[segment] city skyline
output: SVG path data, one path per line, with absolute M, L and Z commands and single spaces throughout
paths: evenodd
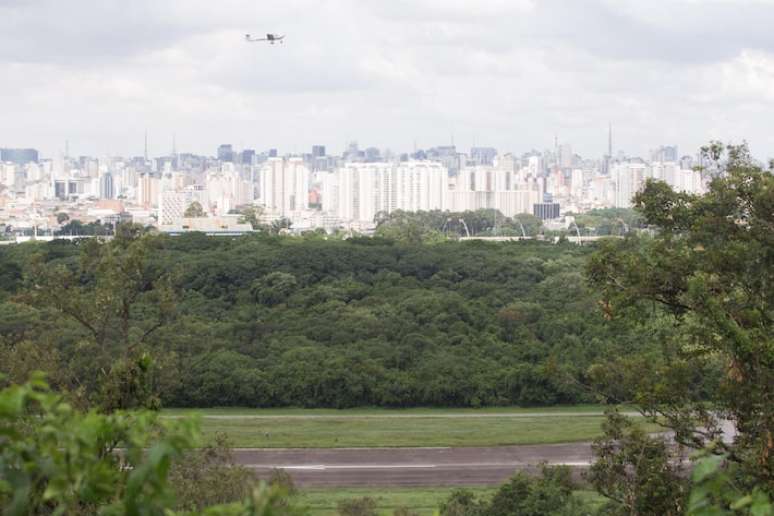
M 213 9 L 209 2 L 137 1 L 128 8 L 121 2 L 26 2 L 2 0 L 0 13 L 9 23 L 0 38 L 0 64 L 7 73 L 0 90 L 4 103 L 0 142 L 3 147 L 37 147 L 46 157 L 62 153 L 68 140 L 71 155 L 142 155 L 146 128 L 152 156 L 170 152 L 175 139 L 178 149 L 206 155 L 218 143 L 231 142 L 238 148 L 279 148 L 284 153 L 298 154 L 317 143 L 336 151 L 352 140 L 401 152 L 451 143 L 462 149 L 483 145 L 514 152 L 550 148 L 556 136 L 587 157 L 606 153 L 608 122 L 615 126 L 615 149 L 644 156 L 651 146 L 672 142 L 687 150 L 697 148 L 711 139 L 748 143 L 764 159 L 774 140 L 765 123 L 774 113 L 774 38 L 766 23 L 774 11 L 771 1 L 650 2 L 568 1 L 483 1 L 473 10 L 464 1 L 361 4 L 350 0 L 314 2 L 264 3 L 230 0 Z M 244 32 L 275 32 L 287 33 L 287 43 L 280 47 L 245 45 Z
M 154 158 L 146 156 L 102 159 L 91 157 L 40 159 L 35 149 L 0 149 L 0 219 L 18 238 L 68 225 L 70 220 L 116 223 L 130 221 L 174 234 L 196 230 L 231 236 L 256 229 L 241 216 L 251 209 L 264 224 L 282 224 L 288 232 L 300 233 L 311 230 L 373 233 L 380 217 L 397 211 L 467 213 L 493 209 L 507 217 L 529 214 L 566 226 L 574 220 L 571 215 L 603 208 L 631 208 L 634 195 L 642 189 L 648 179 L 660 180 L 679 191 L 698 195 L 705 191 L 712 175 L 693 168 L 702 161 L 680 154 L 677 146 L 662 146 L 652 150 L 647 161 L 640 158 L 584 159 L 573 152 L 572 145 L 555 143 L 553 151 L 528 153 L 517 157 L 490 147 L 471 148 L 470 154 L 458 153 L 454 146 L 437 147 L 398 156 L 383 156 L 378 149 L 350 144 L 342 155 L 328 154 L 326 147 L 318 145 L 299 157 L 279 156 L 277 151 L 236 150 L 230 143 L 217 146 L 217 158 L 184 154 Z

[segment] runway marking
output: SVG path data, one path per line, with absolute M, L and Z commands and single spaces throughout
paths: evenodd
M 382 464 L 346 465 L 273 465 L 249 464 L 242 466 L 251 469 L 274 469 L 297 470 L 340 470 L 375 469 L 431 469 L 439 466 L 432 464 Z
M 381 415 L 375 414 L 353 415 L 318 414 L 300 415 L 264 415 L 236 414 L 232 415 L 198 414 L 200 419 L 227 420 L 235 420 L 244 419 L 248 420 L 315 419 L 437 419 L 498 418 L 542 418 L 565 417 L 604 417 L 605 413 L 597 412 L 570 412 L 558 413 L 495 413 L 473 414 L 468 413 L 452 414 L 387 414 Z M 175 419 L 190 417 L 197 414 L 166 415 L 161 415 L 162 418 Z M 623 412 L 622 415 L 633 416 L 642 416 L 636 412 Z
M 504 468 L 537 467 L 542 463 L 520 462 L 510 462 L 508 463 L 476 463 L 438 464 L 363 464 L 329 465 L 312 464 L 304 465 L 264 464 L 246 464 L 241 466 L 251 469 L 269 469 L 302 470 L 322 471 L 331 470 L 366 470 L 389 469 L 463 469 L 486 468 Z M 591 461 L 548 461 L 546 465 L 557 466 L 585 467 L 591 465 Z
M 346 447 L 324 448 L 311 448 L 283 447 L 271 448 L 241 447 L 229 448 L 233 451 L 268 453 L 288 451 L 295 452 L 330 451 L 366 451 L 375 450 L 379 451 L 392 450 L 400 451 L 409 449 L 421 451 L 424 450 L 445 450 L 458 449 L 461 447 L 443 446 L 430 446 L 418 447 L 412 446 L 408 447 L 402 446 L 396 446 L 376 447 L 371 446 L 367 447 Z M 577 444 L 575 443 L 566 443 L 569 444 Z

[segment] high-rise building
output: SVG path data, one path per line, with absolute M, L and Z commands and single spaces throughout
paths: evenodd
M 573 169 L 571 173 L 570 188 L 570 195 L 577 198 L 581 197 L 583 192 L 584 186 L 584 174 L 583 170 L 579 169 Z
M 532 177 L 522 181 L 522 174 L 507 166 L 501 167 L 498 162 L 498 167 L 482 166 L 463 168 L 456 177 L 453 189 L 447 191 L 447 208 L 453 212 L 472 211 L 483 209 L 495 209 L 507 216 L 511 216 L 521 213 L 531 213 L 533 203 L 540 201 L 540 192 L 536 182 Z
M 261 203 L 266 209 L 279 216 L 288 217 L 293 213 L 308 210 L 308 197 L 310 182 L 310 171 L 305 165 L 302 158 L 275 158 L 267 159 L 260 172 Z
M 39 155 L 37 150 L 29 148 L 25 149 L 13 148 L 4 148 L 0 150 L 0 162 L 8 162 L 15 163 L 19 165 L 23 165 L 32 162 L 37 163 L 39 160 Z
M 17 170 L 19 166 L 13 163 L 9 162 L 7 163 L 0 163 L 0 184 L 4 186 L 9 189 L 15 189 Z
M 311 153 L 313 158 L 317 158 L 326 156 L 326 147 L 323 145 L 315 145 L 311 147 L 313 148 Z
M 317 178 L 320 188 L 322 211 L 328 213 L 337 213 L 339 206 L 339 193 L 338 176 L 336 172 L 323 171 L 318 173 Z
M 99 180 L 99 197 L 102 199 L 113 199 L 115 196 L 114 180 L 113 175 L 109 172 L 107 172 L 101 176 Z
M 631 208 L 634 195 L 641 189 L 647 176 L 650 172 L 645 164 L 640 161 L 631 161 L 627 162 L 619 163 L 614 164 L 611 170 L 611 178 L 614 184 L 615 190 L 615 207 L 622 208 Z
M 545 169 L 545 162 L 542 156 L 531 155 L 527 159 L 526 174 L 534 178 L 544 175 Z
M 390 213 L 396 210 L 413 211 L 426 211 L 440 209 L 445 209 L 448 172 L 440 163 L 428 161 L 409 161 L 397 163 L 349 163 L 336 171 L 336 180 L 327 186 L 323 183 L 323 204 L 326 209 L 331 204 L 325 200 L 325 189 L 332 191 L 335 185 L 338 200 L 337 213 L 340 219 L 369 223 L 373 222 L 375 215 L 381 212 Z
M 255 164 L 256 154 L 255 150 L 251 149 L 246 149 L 242 151 L 240 160 L 241 164 L 251 166 Z
M 666 146 L 662 146 L 658 148 L 651 151 L 651 161 L 666 162 L 675 162 L 679 161 L 678 146 Z
M 492 165 L 497 154 L 497 150 L 495 148 L 487 147 L 472 147 L 470 153 L 470 161 L 475 165 Z
M 215 169 L 208 172 L 206 176 L 206 190 L 208 195 L 209 205 L 210 209 L 215 213 L 222 216 L 227 215 L 230 210 L 242 205 L 253 203 L 253 185 L 252 181 L 243 179 L 234 165 L 230 163 L 224 163 L 219 170 Z
M 533 205 L 533 215 L 538 218 L 542 220 L 549 220 L 556 219 L 560 217 L 560 204 L 553 202 L 545 202 L 543 203 L 537 203 Z
M 137 190 L 137 203 L 144 208 L 147 209 L 158 207 L 160 187 L 160 181 L 158 177 L 156 177 L 149 173 L 143 173 L 139 178 Z
M 448 172 L 440 163 L 425 161 L 423 162 L 407 162 L 397 165 L 394 170 L 395 183 L 394 198 L 391 203 L 391 209 L 397 209 L 405 211 L 427 211 L 439 209 L 445 209 L 446 193 L 448 186 Z
M 671 146 L 663 146 L 663 161 L 673 162 L 677 162 L 679 159 L 679 151 L 677 145 Z
M 382 160 L 380 150 L 374 147 L 370 147 L 364 150 L 364 158 L 366 162 L 378 162 Z
M 224 162 L 234 162 L 234 155 L 233 146 L 230 144 L 223 144 L 218 147 L 217 154 L 218 160 Z
M 460 164 L 460 155 L 453 144 L 449 146 L 438 146 L 427 150 L 426 155 L 426 159 L 440 162 L 448 171 L 450 175 L 456 175 L 459 171 L 464 163 Z

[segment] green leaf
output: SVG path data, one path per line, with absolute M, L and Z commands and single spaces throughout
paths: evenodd
M 712 456 L 699 460 L 693 470 L 692 479 L 694 483 L 700 483 L 717 472 L 724 459 L 722 456 Z

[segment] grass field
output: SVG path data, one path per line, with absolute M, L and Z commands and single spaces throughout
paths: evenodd
M 598 407 L 573 408 L 544 411 L 547 416 L 535 415 L 536 411 L 520 412 L 514 410 L 486 411 L 460 411 L 424 409 L 409 411 L 386 411 L 377 409 L 362 411 L 299 411 L 279 413 L 272 411 L 257 411 L 225 413 L 219 410 L 200 411 L 201 425 L 205 440 L 219 433 L 226 433 L 232 446 L 264 448 L 409 447 L 436 446 L 485 446 L 527 444 L 549 444 L 590 440 L 599 435 L 603 418 Z M 165 415 L 178 417 L 194 413 L 185 411 L 164 411 Z
M 415 511 L 422 515 L 431 515 L 439 507 L 440 503 L 448 497 L 455 488 L 427 488 L 423 489 L 405 488 L 383 489 L 361 488 L 363 489 L 309 490 L 304 490 L 296 497 L 295 501 L 299 506 L 307 508 L 309 513 L 316 516 L 333 516 L 338 514 L 336 510 L 339 502 L 367 496 L 373 498 L 376 502 L 379 513 L 385 515 L 391 515 L 396 508 L 404 507 Z M 469 489 L 478 495 L 491 496 L 497 488 L 477 488 Z
M 607 406 L 602 405 L 586 404 L 535 408 L 512 407 L 468 408 L 411 408 L 401 409 L 379 408 L 331 409 L 279 408 L 264 409 L 227 407 L 226 408 L 190 409 L 164 409 L 162 414 L 168 416 L 182 416 L 196 414 L 204 416 L 242 416 L 257 417 L 280 416 L 328 416 L 338 417 L 361 416 L 381 416 L 424 415 L 428 416 L 470 414 L 528 414 L 539 413 L 543 414 L 572 413 L 583 413 L 602 414 Z
M 311 490 L 305 490 L 298 495 L 296 501 L 299 505 L 307 508 L 309 513 L 315 516 L 331 516 L 336 515 L 337 504 L 341 501 L 368 496 L 375 500 L 380 515 L 391 515 L 396 508 L 404 507 L 412 510 L 423 516 L 429 516 L 439 507 L 440 503 L 448 497 L 455 488 L 435 488 L 419 489 L 409 488 L 381 489 L 377 490 L 366 488 L 361 489 Z M 579 491 L 574 494 L 590 507 L 601 505 L 601 498 L 595 493 L 587 491 Z M 497 488 L 483 488 L 477 487 L 468 489 L 479 496 L 487 497 L 494 494 Z

